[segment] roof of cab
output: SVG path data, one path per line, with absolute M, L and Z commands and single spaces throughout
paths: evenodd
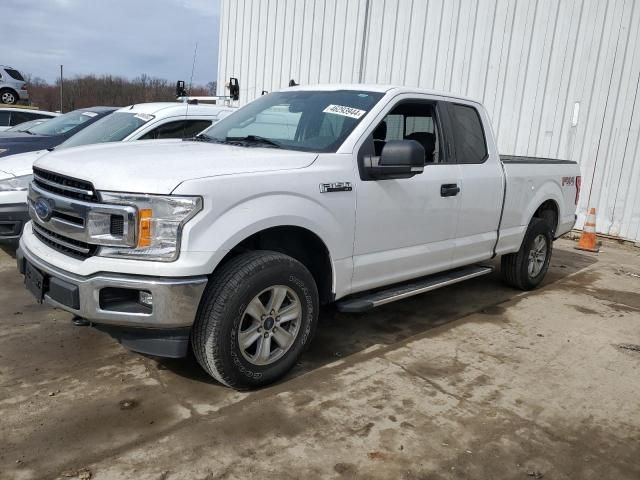
M 161 111 L 165 116 L 178 115 L 185 115 L 187 108 L 187 104 L 178 102 L 152 102 L 150 103 L 144 103 L 136 104 L 121 108 L 117 111 L 122 112 L 128 112 L 138 114 L 145 114 L 158 115 Z M 193 115 L 208 115 L 215 116 L 221 111 L 231 111 L 235 109 L 229 106 L 209 104 L 188 104 L 188 111 Z
M 309 91 L 307 90 L 320 91 L 353 90 L 374 92 L 387 93 L 393 92 L 396 93 L 406 93 L 423 94 L 446 97 L 456 99 L 472 102 L 480 104 L 479 100 L 448 92 L 397 85 L 373 84 L 318 84 L 316 85 L 302 85 L 281 89 L 284 90 L 294 90 Z
M 72 111 L 80 112 L 83 111 L 88 111 L 97 113 L 108 112 L 114 111 L 117 110 L 117 107 L 103 106 L 93 106 L 91 107 L 79 108 Z

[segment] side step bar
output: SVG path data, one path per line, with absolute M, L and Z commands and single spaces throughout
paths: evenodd
M 460 268 L 432 275 L 415 280 L 394 285 L 385 289 L 363 294 L 357 294 L 339 301 L 336 304 L 339 311 L 350 313 L 363 312 L 382 305 L 440 288 L 477 277 L 489 274 L 493 271 L 492 267 L 475 265 L 467 267 Z

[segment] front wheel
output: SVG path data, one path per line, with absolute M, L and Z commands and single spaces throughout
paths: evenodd
M 549 267 L 553 243 L 553 229 L 548 221 L 538 218 L 533 218 L 525 234 L 520 250 L 516 253 L 504 255 L 501 260 L 501 271 L 506 282 L 512 286 L 524 290 L 530 290 L 536 288 L 544 279 Z
M 216 272 L 205 291 L 192 332 L 191 341 L 195 357 L 203 368 L 218 381 L 232 388 L 241 389 L 255 388 L 272 383 L 289 371 L 311 340 L 316 326 L 318 314 L 318 295 L 315 282 L 308 270 L 299 261 L 280 253 L 268 251 L 255 251 L 238 256 L 231 260 Z
M 4 90 L 0 90 L 0 103 L 5 104 L 16 104 L 18 100 L 17 96 L 15 93 L 8 89 L 2 89 Z

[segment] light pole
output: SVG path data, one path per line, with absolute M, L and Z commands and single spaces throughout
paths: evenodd
M 63 113 L 63 65 L 60 65 L 60 112 Z

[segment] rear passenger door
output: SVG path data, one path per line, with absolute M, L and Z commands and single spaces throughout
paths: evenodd
M 460 182 L 458 226 L 455 241 L 456 245 L 452 267 L 461 266 L 490 258 L 496 241 L 504 188 L 502 168 L 498 156 L 490 137 L 491 132 L 485 132 L 484 125 L 489 125 L 485 112 L 473 102 L 446 102 L 447 119 L 452 140 L 452 150 L 460 170 Z
M 212 120 L 202 119 L 181 119 L 179 120 L 174 120 L 154 127 L 149 131 L 142 135 L 138 140 L 161 139 L 169 139 L 192 138 L 207 128 L 212 125 Z

